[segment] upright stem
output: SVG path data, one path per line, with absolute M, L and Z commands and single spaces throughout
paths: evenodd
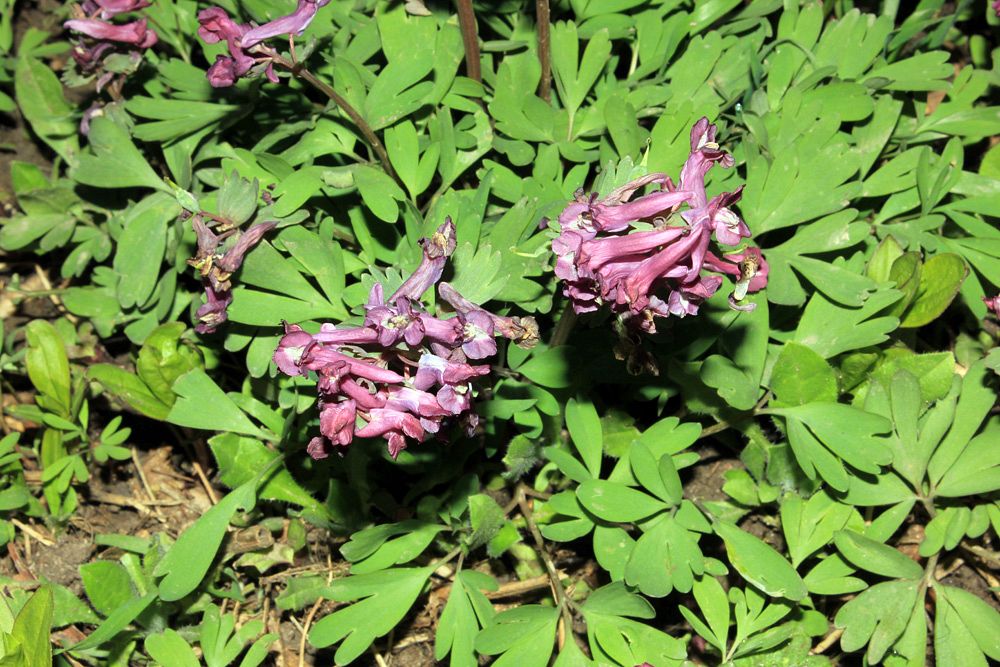
M 466 72 L 468 77 L 478 82 L 482 82 L 480 55 L 478 40 L 477 22 L 471 0 L 457 0 L 458 17 L 464 45 L 466 64 Z
M 547 102 L 551 102 L 551 71 L 550 48 L 550 9 L 549 0 L 536 0 L 536 18 L 538 33 L 538 55 L 541 66 L 541 79 L 539 87 L 539 96 Z
M 275 62 L 290 71 L 294 76 L 307 83 L 323 94 L 346 114 L 363 135 L 369 145 L 373 149 L 386 173 L 402 186 L 401 182 L 393 168 L 388 155 L 384 146 L 369 124 L 349 102 L 328 84 L 315 76 L 311 71 L 278 55 L 275 54 L 271 56 Z
M 539 556 L 542 560 L 548 575 L 556 604 L 560 610 L 565 633 L 571 637 L 573 636 L 573 622 L 569 607 L 569 600 L 556 568 L 545 547 L 544 539 L 534 520 L 532 511 L 524 491 L 524 485 L 520 483 L 515 492 L 515 499 L 521 511 L 522 515 L 536 545 Z
M 577 320 L 577 316 L 571 302 L 568 302 L 565 307 L 556 325 L 556 328 L 549 342 L 549 347 L 552 348 L 565 344 Z

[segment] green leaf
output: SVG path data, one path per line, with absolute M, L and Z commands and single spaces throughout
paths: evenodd
M 200 663 L 190 645 L 174 630 L 167 628 L 163 632 L 147 636 L 144 643 L 144 648 L 149 655 L 160 664 L 181 667 L 198 667 Z
M 869 664 L 879 663 L 889 648 L 900 638 L 907 626 L 914 606 L 917 602 L 919 582 L 907 580 L 884 582 L 871 587 L 840 608 L 835 617 L 835 625 L 844 630 L 841 640 L 841 648 L 847 652 L 856 651 L 868 644 L 866 657 Z
M 147 336 L 139 352 L 136 367 L 139 376 L 156 398 L 168 406 L 172 406 L 175 400 L 175 395 L 172 389 L 174 382 L 182 375 L 190 370 L 204 366 L 201 354 L 196 347 L 180 339 L 187 326 L 179 322 L 173 322 L 158 326 Z
M 570 132 L 572 137 L 572 119 L 601 73 L 611 54 L 611 43 L 607 30 L 601 30 L 592 37 L 585 49 L 581 60 L 579 54 L 579 45 L 576 25 L 571 22 L 559 22 L 554 24 L 551 32 L 552 46 L 552 70 L 560 100 L 565 104 L 570 116 Z
M 983 653 L 993 660 L 1000 660 L 1000 614 L 996 609 L 979 597 L 961 588 L 941 585 L 936 585 L 935 589 L 939 596 L 943 596 L 974 639 L 976 644 Z
M 771 408 L 774 414 L 786 416 L 802 425 L 789 422 L 789 441 L 799 463 L 811 479 L 810 469 L 814 465 L 824 479 L 838 490 L 847 490 L 847 480 L 842 470 L 836 471 L 837 461 L 823 462 L 824 450 L 818 447 L 819 443 L 856 469 L 873 474 L 880 472 L 880 467 L 891 463 L 892 453 L 884 438 L 880 438 L 877 434 L 889 432 L 892 425 L 887 419 L 843 404 L 826 402 L 818 402 L 786 408 Z
M 74 224 L 72 216 L 62 213 L 53 213 L 49 214 L 19 215 L 3 221 L 3 226 L 0 230 L 0 247 L 6 250 L 19 250 L 42 238 L 54 230 L 61 229 Z
M 577 490 L 577 496 L 581 504 L 589 511 L 600 518 L 613 522 L 633 522 L 650 516 L 668 508 L 664 503 L 642 492 L 630 488 L 623 484 L 602 480 L 593 479 L 582 482 Z
M 119 634 L 157 599 L 157 592 L 151 592 L 140 598 L 134 598 L 114 610 L 85 640 L 67 649 L 71 651 L 84 651 L 101 646 Z
M 987 667 L 988 663 L 976 637 L 967 624 L 966 618 L 959 614 L 952 601 L 956 596 L 952 592 L 958 589 L 938 585 L 934 587 L 939 595 L 935 608 L 936 612 L 934 626 L 934 644 L 935 658 L 938 664 L 959 665 L 970 667 Z
M 278 609 L 299 611 L 315 603 L 318 598 L 328 596 L 330 589 L 326 576 L 301 576 L 289 579 L 286 588 L 275 600 L 275 604 Z
M 691 610 L 683 606 L 678 608 L 689 621 L 698 633 L 725 655 L 727 645 L 730 620 L 730 605 L 726 593 L 715 577 L 706 574 L 699 578 L 693 586 L 693 593 L 699 609 L 707 622 L 706 626 Z
M 649 448 L 642 441 L 637 441 L 632 446 L 629 457 L 629 461 L 634 476 L 643 487 L 671 506 L 676 506 L 681 503 L 683 490 L 681 482 L 672 458 L 669 454 L 662 454 L 657 461 Z
M 992 422 L 983 432 L 969 442 L 960 456 L 942 477 L 937 486 L 937 495 L 953 498 L 988 493 L 1000 489 L 1000 459 L 995 444 L 1000 433 L 1000 427 Z
M 391 223 L 397 221 L 399 214 L 399 206 L 397 202 L 405 201 L 406 195 L 392 179 L 381 170 L 363 165 L 355 166 L 354 175 L 355 183 L 366 206 L 378 219 Z
M 960 256 L 952 253 L 942 253 L 933 256 L 924 263 L 921 269 L 919 286 L 914 300 L 906 312 L 900 326 L 906 328 L 914 328 L 923 326 L 933 321 L 942 314 L 957 294 L 968 273 L 968 268 Z
M 330 304 L 334 306 L 341 306 L 345 284 L 345 270 L 343 253 L 340 246 L 331 239 L 325 239 L 301 226 L 294 226 L 283 229 L 278 237 L 285 250 L 306 269 L 311 277 L 316 280 Z M 283 282 L 277 282 L 270 285 L 271 290 L 281 286 Z M 346 317 L 345 311 L 341 317 Z
M 629 555 L 624 571 L 624 580 L 628 585 L 637 587 L 640 592 L 651 597 L 664 597 L 675 590 L 685 593 L 691 590 L 695 575 L 700 576 L 705 570 L 705 559 L 698 544 L 698 536 L 670 516 L 663 516 L 644 532 L 636 542 Z
M 571 361 L 569 355 L 570 349 L 565 346 L 546 349 L 540 353 L 535 355 L 518 368 L 518 372 L 533 382 L 541 386 L 549 388 L 564 388 L 572 385 L 572 374 Z
M 649 624 L 631 619 L 651 619 L 655 617 L 655 610 L 642 596 L 628 591 L 621 582 L 607 585 L 593 592 L 582 606 L 582 611 L 587 623 L 587 633 L 594 661 L 599 664 L 639 665 L 641 660 L 650 664 L 679 667 L 687 655 L 685 643 L 653 628 Z
M 53 594 L 54 606 L 53 610 L 52 629 L 59 628 L 79 623 L 91 624 L 95 625 L 100 623 L 100 619 L 86 602 L 82 600 L 72 591 L 67 587 L 51 583 L 47 583 Z
M 159 97 L 133 96 L 128 98 L 125 107 L 132 114 L 141 118 L 152 119 L 153 122 L 146 122 L 136 125 L 134 134 L 140 141 L 167 143 L 192 134 L 209 126 L 220 123 L 230 117 L 238 116 L 245 107 L 236 105 Z
M 721 339 L 732 351 L 729 356 L 711 355 L 705 361 L 701 370 L 701 378 L 707 385 L 716 389 L 718 394 L 731 406 L 740 410 L 749 410 L 754 406 L 760 393 L 760 382 L 766 360 L 769 325 L 769 310 L 767 300 L 760 295 L 754 295 L 745 300 L 757 306 L 752 312 L 733 313 L 733 319 Z
M 50 667 L 52 663 L 52 652 L 50 640 L 54 602 L 52 591 L 44 586 L 30 596 L 15 618 L 9 637 L 20 645 L 21 660 L 16 664 L 20 667 Z
M 903 248 L 895 238 L 891 235 L 887 235 L 878 245 L 870 260 L 866 269 L 866 275 L 877 282 L 882 283 L 890 280 L 890 272 L 895 261 L 904 254 Z
M 142 154 L 135 146 L 127 132 L 107 117 L 99 117 L 92 120 L 89 138 L 93 155 L 82 155 L 76 168 L 72 173 L 73 178 L 83 184 L 101 188 L 118 189 L 137 187 L 148 187 L 172 195 L 173 191 L 151 168 Z
M 71 165 L 77 161 L 79 151 L 77 122 L 74 116 L 74 106 L 65 101 L 62 85 L 52 68 L 37 58 L 23 54 L 15 60 L 14 82 L 16 98 L 22 114 L 36 134 Z
M 451 656 L 450 664 L 456 667 L 474 667 L 478 664 L 474 646 L 476 636 L 482 627 L 491 621 L 495 613 L 491 604 L 481 590 L 497 590 L 498 584 L 493 578 L 476 571 L 462 570 L 456 576 L 448 597 L 448 601 L 438 621 L 435 637 L 435 660 L 442 661 L 450 652 Z
M 850 566 L 838 555 L 834 554 L 823 559 L 803 578 L 809 592 L 824 595 L 840 595 L 864 590 L 868 585 L 865 581 L 852 575 L 856 572 L 854 568 Z
M 769 595 L 797 601 L 805 597 L 808 593 L 805 583 L 788 561 L 773 548 L 758 538 L 729 523 L 718 521 L 712 523 L 715 531 L 724 541 L 730 562 L 744 579 Z
M 218 386 L 205 372 L 199 369 L 194 369 L 177 378 L 173 387 L 178 397 L 167 418 L 169 422 L 187 427 L 236 433 L 256 437 L 264 437 L 263 432 L 250 421 L 245 414 Z
M 810 348 L 794 342 L 786 343 L 771 372 L 770 386 L 778 399 L 770 403 L 777 407 L 800 405 L 816 401 L 835 402 L 839 394 L 836 375 L 831 366 L 817 353 Z
M 234 489 L 250 481 L 262 470 L 268 467 L 280 454 L 270 449 L 258 440 L 233 433 L 223 433 L 210 438 L 208 442 L 218 465 L 221 481 L 229 487 Z M 288 502 L 325 515 L 324 505 L 317 500 L 296 481 L 286 467 L 278 466 L 266 479 L 258 490 L 257 495 L 262 499 Z
M 230 522 L 238 510 L 250 511 L 256 503 L 255 492 L 257 480 L 252 480 L 233 490 L 182 533 L 174 544 L 158 563 L 153 573 L 155 577 L 164 577 L 159 583 L 159 596 L 162 600 L 171 601 L 179 600 L 195 590 L 207 574 L 226 533 Z
M 163 193 L 155 193 L 140 202 L 131 209 L 123 221 L 124 230 L 118 240 L 113 264 L 114 270 L 119 278 L 117 293 L 120 305 L 125 309 L 145 305 L 155 291 L 166 246 L 168 225 L 180 214 L 180 207 L 172 197 Z
M 88 377 L 100 383 L 105 390 L 137 411 L 149 417 L 162 421 L 166 419 L 170 411 L 170 406 L 154 396 L 149 388 L 137 375 L 110 364 L 95 364 L 88 367 L 87 371 Z
M 805 501 L 800 496 L 793 494 L 786 495 L 781 502 L 780 509 L 781 524 L 793 566 L 797 567 L 807 558 L 828 544 L 833 538 L 835 533 L 845 527 L 857 514 L 850 506 L 836 501 L 826 492 L 820 491 Z
M 87 596 L 95 610 L 104 616 L 108 616 L 113 613 L 115 609 L 131 600 L 135 596 L 129 575 L 123 566 L 116 562 L 108 561 L 96 561 L 79 566 L 80 574 Z
M 495 297 L 503 290 L 510 278 L 509 272 L 505 272 L 502 266 L 504 256 L 489 243 L 482 243 L 474 251 L 473 244 L 463 242 L 456 250 L 451 261 L 455 274 L 454 280 L 449 283 L 472 303 L 481 304 Z
M 803 312 L 793 340 L 810 348 L 827 359 L 844 352 L 880 344 L 888 339 L 888 334 L 898 326 L 899 320 L 894 317 L 881 316 L 880 312 L 900 298 L 900 292 L 890 289 L 886 289 L 871 294 L 861 308 L 843 308 L 833 305 L 820 294 L 814 294 Z
M 970 366 L 962 380 L 962 387 L 950 429 L 935 451 L 928 466 L 928 474 L 931 481 L 936 485 L 960 457 L 988 413 L 996 402 L 996 392 L 992 388 L 985 363 L 981 361 Z
M 71 382 L 68 359 L 63 340 L 55 328 L 46 320 L 34 319 L 24 328 L 28 346 L 25 357 L 29 378 L 44 400 L 39 402 L 40 407 L 54 411 L 69 417 L 71 404 L 70 395 L 70 386 Z
M 478 494 L 468 497 L 470 521 L 473 533 L 467 538 L 470 550 L 486 544 L 499 532 L 505 521 L 503 510 L 492 497 L 485 494 Z
M 592 403 L 579 401 L 571 398 L 566 405 L 566 424 L 573 443 L 590 473 L 595 478 L 600 476 L 603 442 L 603 437 L 600 419 Z
M 476 637 L 474 646 L 478 652 L 487 655 L 504 654 L 492 664 L 498 667 L 545 667 L 548 663 L 554 647 L 555 632 L 559 614 L 558 609 L 542 607 L 538 605 L 523 605 L 495 615 Z
M 329 597 L 340 602 L 358 601 L 320 619 L 309 632 L 309 643 L 318 648 L 323 648 L 341 642 L 334 657 L 338 665 L 348 664 L 365 652 L 375 639 L 388 633 L 405 617 L 433 571 L 430 567 L 392 569 L 375 573 L 352 576 L 332 582 Z
M 902 579 L 918 579 L 923 576 L 923 568 L 918 564 L 893 547 L 877 542 L 851 530 L 838 531 L 834 538 L 835 544 L 844 558 L 857 567 L 881 576 Z

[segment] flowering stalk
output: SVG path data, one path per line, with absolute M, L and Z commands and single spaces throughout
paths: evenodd
M 538 56 L 541 67 L 541 77 L 539 87 L 539 96 L 547 102 L 551 102 L 551 64 L 550 9 L 549 0 L 536 0 L 536 21 L 538 33 Z
M 479 46 L 478 39 L 477 23 L 473 6 L 472 0 L 457 0 L 458 17 L 463 39 L 466 64 L 466 73 L 469 78 L 481 83 L 482 82 Z
M 196 257 L 188 260 L 200 273 L 207 300 L 197 311 L 198 323 L 195 330 L 199 333 L 212 333 L 228 319 L 228 308 L 233 299 L 231 277 L 240 267 L 246 255 L 277 223 L 271 222 L 258 223 L 241 233 L 227 223 L 209 220 L 207 225 L 203 215 L 197 214 L 192 217 L 192 225 L 196 233 L 198 248 Z M 235 239 L 224 252 L 220 251 L 220 245 L 231 239 Z M 217 225 L 218 235 L 210 228 L 209 224 Z
M 532 318 L 501 317 L 471 303 L 445 282 L 438 286 L 439 296 L 456 310 L 453 317 L 438 317 L 427 312 L 419 298 L 440 281 L 445 263 L 455 248 L 455 228 L 449 219 L 428 239 L 422 240 L 423 256 L 419 266 L 388 299 L 380 283 L 373 287 L 366 307 L 366 317 L 362 326 L 339 328 L 327 322 L 313 335 L 294 324 L 287 324 L 273 358 L 281 373 L 292 376 L 316 373 L 321 435 L 311 439 L 306 451 L 315 459 L 326 458 L 333 449 L 347 447 L 355 437 L 381 437 L 387 441 L 389 454 L 394 458 L 412 441 L 421 442 L 440 431 L 445 419 L 461 419 L 471 434 L 479 422 L 472 408 L 472 379 L 490 374 L 489 365 L 469 363 L 496 354 L 495 335 L 502 335 L 527 348 L 537 342 L 537 327 Z
M 655 333 L 655 317 L 696 315 L 700 304 L 720 289 L 725 274 L 737 281 L 729 302 L 737 310 L 753 310 L 754 304 L 741 304 L 746 294 L 766 287 L 768 268 L 758 248 L 716 253 L 711 250 L 711 242 L 732 247 L 751 235 L 747 226 L 730 207 L 740 199 L 742 188 L 707 199 L 704 179 L 715 163 L 730 168 L 734 160 L 715 143 L 716 127 L 703 117 L 691 131 L 691 153 L 680 174 L 677 187 L 665 174 L 651 174 L 623 186 L 600 201 L 595 195 L 578 195 L 559 216 L 560 234 L 552 241 L 556 259 L 555 274 L 564 282 L 564 291 L 576 313 L 592 312 L 606 304 L 631 328 Z M 632 200 L 634 193 L 649 184 L 658 184 L 661 189 Z M 638 222 L 653 223 L 653 229 L 640 231 L 634 229 Z
M 276 50 L 264 43 L 267 39 L 286 34 L 291 36 L 303 33 L 321 7 L 331 0 L 299 0 L 296 10 L 291 14 L 258 26 L 237 23 L 221 8 L 213 7 L 202 10 L 198 15 L 200 26 L 198 33 L 207 44 L 226 42 L 228 55 L 217 55 L 215 63 L 205 72 L 211 86 L 219 88 L 232 86 L 239 79 L 252 74 L 262 74 L 274 84 L 278 80 L 273 68 L 276 64 L 322 93 L 348 116 L 360 131 L 376 154 L 385 172 L 402 185 L 392 166 L 384 146 L 367 121 L 335 90 L 297 62 L 283 57 Z

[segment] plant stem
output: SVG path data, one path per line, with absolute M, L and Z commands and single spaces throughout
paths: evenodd
M 550 9 L 549 0 L 536 0 L 536 18 L 538 34 L 538 55 L 541 66 L 541 80 L 539 86 L 539 96 L 547 102 L 551 102 L 551 71 L 550 48 Z
M 572 304 L 568 302 L 559 318 L 554 332 L 549 343 L 549 347 L 552 348 L 565 344 L 577 320 L 577 316 Z
M 480 56 L 478 41 L 477 23 L 473 7 L 472 0 L 456 0 L 458 15 L 464 45 L 466 64 L 466 72 L 468 77 L 478 82 L 482 83 Z
M 569 601 L 557 571 L 546 549 L 543 537 L 534 521 L 532 512 L 522 483 L 518 485 L 515 494 L 515 498 L 538 550 L 539 556 L 542 560 L 548 574 L 556 603 L 561 612 L 565 632 L 573 636 L 573 622 L 569 607 Z
M 288 70 L 294 76 L 307 83 L 324 95 L 347 115 L 365 138 L 370 147 L 374 150 L 384 170 L 391 177 L 402 187 L 403 185 L 392 166 L 385 148 L 381 141 L 367 122 L 351 104 L 331 86 L 317 77 L 309 70 L 299 63 L 295 63 L 275 53 L 270 55 L 274 62 Z

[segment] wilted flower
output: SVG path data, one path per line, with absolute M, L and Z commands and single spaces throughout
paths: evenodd
M 265 76 L 275 84 L 278 79 L 274 72 L 270 50 L 265 47 L 256 48 L 266 39 L 285 34 L 301 34 L 311 22 L 319 8 L 327 4 L 330 0 L 299 0 L 296 10 L 291 14 L 257 26 L 235 23 L 224 10 L 218 7 L 207 8 L 199 12 L 198 19 L 200 26 L 198 33 L 205 42 L 211 44 L 223 41 L 227 43 L 229 55 L 219 55 L 207 72 L 207 77 L 212 87 L 228 87 L 247 74 L 258 62 L 262 64 Z
M 217 327 L 228 319 L 227 310 L 232 301 L 232 287 L 230 278 L 241 266 L 246 254 L 262 239 L 265 234 L 276 226 L 276 222 L 257 223 L 241 234 L 237 229 L 229 227 L 217 234 L 210 229 L 203 216 L 199 214 L 192 217 L 192 223 L 197 239 L 197 255 L 187 262 L 199 270 L 206 293 L 206 302 L 197 311 L 199 322 L 196 326 L 197 333 L 213 333 Z M 219 249 L 223 242 L 234 237 L 235 240 L 228 249 L 220 253 Z
M 137 66 L 141 59 L 136 50 L 142 50 L 154 46 L 158 40 L 156 32 L 148 27 L 145 18 L 125 23 L 113 23 L 108 20 L 119 14 L 139 10 L 151 4 L 146 0 L 85 0 L 82 5 L 74 6 L 74 18 L 63 23 L 65 28 L 88 38 L 78 40 L 71 52 L 80 72 L 86 75 L 99 74 L 96 89 L 100 90 L 117 75 L 123 72 L 120 66 L 101 72 L 104 59 L 111 53 L 126 49 L 132 58 L 132 67 Z
M 319 398 L 321 438 L 313 438 L 306 450 L 313 458 L 325 458 L 332 447 L 346 447 L 354 437 L 384 437 L 393 459 L 412 441 L 423 442 L 429 435 L 439 433 L 445 419 L 462 418 L 474 429 L 477 419 L 472 411 L 472 379 L 489 374 L 490 366 L 469 364 L 469 359 L 481 359 L 496 353 L 495 335 L 501 335 L 527 347 L 537 342 L 537 327 L 532 318 L 508 318 L 495 315 L 466 300 L 450 284 L 439 284 L 439 295 L 457 311 L 453 317 L 439 318 L 427 312 L 419 298 L 440 280 L 447 259 L 455 249 L 455 228 L 449 219 L 429 238 L 422 241 L 423 254 L 420 265 L 387 300 L 382 285 L 375 283 L 365 306 L 366 316 L 361 327 L 340 328 L 324 323 L 317 334 L 309 334 L 296 325 L 288 325 L 273 357 L 280 371 L 291 377 L 316 372 Z
M 629 183 L 599 201 L 595 195 L 578 195 L 559 216 L 560 234 L 552 241 L 556 259 L 555 272 L 577 313 L 592 312 L 607 303 L 630 327 L 655 332 L 654 317 L 697 315 L 699 305 L 721 287 L 723 280 L 719 273 L 734 276 L 737 285 L 729 298 L 732 308 L 751 311 L 753 304 L 740 304 L 748 292 L 755 292 L 766 286 L 767 264 L 756 247 L 719 256 L 710 251 L 711 241 L 733 247 L 751 235 L 747 225 L 731 208 L 741 197 L 742 188 L 707 199 L 704 179 L 715 163 L 730 168 L 734 160 L 715 143 L 716 127 L 702 117 L 691 131 L 691 153 L 681 172 L 677 186 L 665 174 L 651 174 Z M 660 190 L 632 199 L 635 192 L 650 184 L 660 185 Z M 645 223 L 642 230 L 633 229 L 640 223 Z

